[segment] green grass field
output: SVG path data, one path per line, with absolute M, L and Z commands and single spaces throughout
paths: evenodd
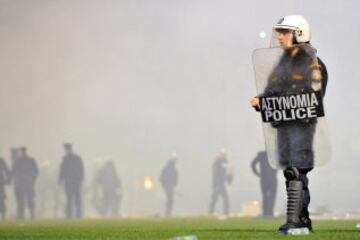
M 95 239 L 111 240 L 120 239 L 138 239 L 165 240 L 177 236 L 195 234 L 199 240 L 242 239 L 284 239 L 288 238 L 305 239 L 322 239 L 326 240 L 331 239 L 337 240 L 346 239 L 360 239 L 360 231 L 355 228 L 357 221 L 314 221 L 315 233 L 304 236 L 284 236 L 276 232 L 277 227 L 282 223 L 278 220 L 268 220 L 237 218 L 233 218 L 225 220 L 220 220 L 213 218 L 186 218 L 164 219 L 148 219 L 100 220 L 68 221 L 58 220 L 44 220 L 32 222 L 26 221 L 22 222 L 14 221 L 0 222 L 0 239 L 32 239 L 40 240 L 61 239 L 65 240 L 74 239 L 86 239 L 90 240 Z

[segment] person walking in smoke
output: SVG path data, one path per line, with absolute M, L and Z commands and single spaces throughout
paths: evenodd
M 174 203 L 175 187 L 177 186 L 178 182 L 178 173 L 176 167 L 177 158 L 176 153 L 172 153 L 167 163 L 163 169 L 162 170 L 159 179 L 160 183 L 164 190 L 166 195 L 166 199 L 165 216 L 169 217 L 173 214 L 172 213 Z
M 226 217 L 229 213 L 229 197 L 227 191 L 226 185 L 232 183 L 233 179 L 233 174 L 229 170 L 226 165 L 228 162 L 225 149 L 221 149 L 212 166 L 212 192 L 209 209 L 209 214 L 214 214 L 216 202 L 220 196 L 223 200 L 223 212 Z
M 314 140 L 315 130 L 320 131 L 324 119 L 314 118 L 303 118 L 299 118 L 292 121 L 272 122 L 269 128 L 264 128 L 265 137 L 269 139 L 275 139 L 275 147 L 267 146 L 268 155 L 274 160 L 274 164 L 283 170 L 286 181 L 286 186 L 288 198 L 287 215 L 286 223 L 279 228 L 280 232 L 286 233 L 294 229 L 302 229 L 306 228 L 312 232 L 312 222 L 310 218 L 308 208 L 310 201 L 310 192 L 308 186 L 309 181 L 307 175 L 314 167 L 317 162 L 329 161 L 326 158 L 322 159 L 319 157 L 326 154 L 318 154 L 327 151 L 321 151 Z M 300 95 L 306 93 L 318 93 L 324 97 L 327 81 L 327 73 L 325 65 L 316 55 L 316 51 L 310 43 L 311 36 L 309 23 L 303 16 L 297 15 L 291 15 L 283 18 L 273 27 L 275 35 L 280 46 L 282 54 L 280 58 L 276 54 L 276 61 L 277 63 L 268 76 L 267 83 L 262 93 L 250 101 L 252 107 L 259 111 L 262 107 L 260 98 L 269 97 L 296 95 Z M 325 146 L 326 139 L 321 139 L 322 147 Z M 260 85 L 259 78 L 260 74 L 256 74 L 258 86 Z M 267 52 L 275 50 L 270 48 Z M 259 69 L 265 69 L 261 65 Z
M 254 159 L 251 164 L 252 171 L 256 176 L 260 177 L 260 181 L 262 196 L 262 213 L 263 217 L 274 217 L 274 208 L 277 189 L 277 171 L 270 166 L 267 156 L 265 151 L 260 151 Z M 258 168 L 259 165 L 259 170 Z
M 25 211 L 28 207 L 31 219 L 35 219 L 35 186 L 36 180 L 38 176 L 38 167 L 36 162 L 33 158 L 28 156 L 26 147 L 20 147 L 18 151 L 20 152 L 14 160 L 12 168 L 12 178 L 17 204 L 17 219 L 25 219 Z
M 46 160 L 39 163 L 39 176 L 37 181 L 36 192 L 38 206 L 37 209 L 37 216 L 44 218 L 44 217 L 48 217 L 53 214 L 53 210 L 56 199 L 55 198 L 56 191 L 58 191 L 57 179 L 54 172 L 58 170 L 54 168 L 50 161 Z
M 99 171 L 95 180 L 96 186 L 96 192 L 98 192 L 98 186 L 100 189 L 100 204 L 99 209 L 102 215 L 106 217 L 106 216 L 110 216 L 115 217 L 119 215 L 120 202 L 122 198 L 122 193 L 121 182 L 117 174 L 116 168 L 114 162 L 110 159 L 105 163 Z
M 74 153 L 72 147 L 73 146 L 69 143 L 64 144 L 65 154 L 63 157 L 60 167 L 59 180 L 59 185 L 63 184 L 65 192 L 66 198 L 66 204 L 65 215 L 67 219 L 74 218 L 82 218 L 82 197 L 81 199 L 82 191 L 82 185 L 84 178 L 84 170 L 83 163 L 81 157 Z

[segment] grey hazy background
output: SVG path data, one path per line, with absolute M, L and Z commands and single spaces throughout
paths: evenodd
M 260 117 L 249 106 L 249 99 L 256 93 L 250 53 L 255 49 L 268 46 L 272 24 L 285 15 L 296 13 L 305 15 L 313 26 L 313 44 L 328 67 L 329 81 L 325 104 L 333 145 L 333 157 L 331 163 L 310 173 L 310 184 L 312 195 L 311 210 L 324 206 L 336 212 L 359 211 L 360 149 L 359 102 L 357 98 L 360 87 L 359 63 L 360 21 L 358 1 L 292 1 L 186 0 L 62 0 L 0 0 L 0 154 L 9 163 L 9 147 L 27 145 L 30 155 L 35 157 L 40 166 L 45 160 L 50 162 L 55 181 L 63 152 L 62 145 L 65 141 L 74 143 L 75 152 L 83 156 L 86 172 L 86 186 L 90 184 L 99 156 L 112 155 L 116 161 L 124 189 L 124 199 L 121 209 L 123 215 L 149 215 L 163 212 L 164 196 L 159 187 L 153 192 L 144 192 L 140 187 L 144 176 L 150 176 L 157 180 L 160 171 L 171 152 L 177 151 L 180 180 L 174 211 L 174 215 L 199 215 L 207 212 L 211 190 L 211 165 L 219 149 L 225 147 L 235 175 L 234 184 L 229 189 L 232 213 L 239 213 L 243 202 L 261 200 L 259 181 L 250 171 L 250 163 L 258 151 L 264 148 Z M 283 211 L 286 206 L 282 176 L 279 172 L 279 185 L 276 211 Z M 8 205 L 14 210 L 13 192 L 9 190 Z M 86 215 L 91 215 L 91 206 L 86 202 Z M 264 30 L 268 36 L 263 39 L 258 36 Z

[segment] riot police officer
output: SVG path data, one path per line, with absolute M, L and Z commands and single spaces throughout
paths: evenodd
M 120 202 L 122 197 L 122 190 L 120 178 L 118 176 L 116 168 L 114 163 L 112 159 L 109 159 L 105 164 L 105 165 L 101 167 L 97 175 L 96 180 L 96 187 L 99 187 L 101 192 L 101 202 L 100 211 L 103 216 L 108 216 L 117 217 L 119 213 Z
M 35 217 L 35 183 L 38 176 L 38 167 L 36 162 L 33 158 L 28 156 L 26 147 L 19 147 L 19 155 L 15 159 L 13 164 L 12 173 L 12 177 L 15 193 L 17 204 L 17 218 L 21 219 L 25 218 L 25 209 L 28 208 L 30 213 L 30 216 L 33 220 Z
M 263 93 L 258 97 L 254 97 L 251 101 L 251 105 L 259 111 L 260 105 L 259 97 L 296 94 L 314 91 L 321 91 L 323 96 L 325 94 L 327 79 L 327 73 L 325 65 L 320 59 L 316 57 L 316 50 L 311 46 L 310 41 L 311 37 L 309 24 L 303 16 L 297 15 L 290 15 L 281 19 L 274 27 L 279 45 L 284 51 L 279 61 L 269 76 L 268 83 Z M 284 170 L 284 175 L 286 179 L 286 185 L 288 197 L 287 216 L 287 222 L 279 228 L 280 232 L 295 228 L 307 228 L 312 232 L 312 224 L 309 215 L 308 206 L 310 202 L 310 194 L 308 186 L 308 179 L 307 174 L 314 168 L 314 136 L 317 123 L 317 118 L 286 122 L 272 123 L 272 127 L 277 130 L 277 147 L 279 164 Z
M 59 180 L 59 184 L 63 184 L 66 196 L 66 209 L 65 214 L 67 218 L 82 218 L 82 201 L 81 197 L 82 189 L 82 185 L 84 178 L 84 170 L 83 163 L 81 157 L 73 152 L 72 144 L 68 143 L 65 143 L 64 146 L 65 151 L 60 168 Z
M 229 213 L 229 198 L 226 185 L 232 183 L 233 177 L 232 173 L 229 170 L 227 166 L 226 166 L 228 162 L 225 149 L 221 149 L 213 164 L 212 169 L 212 193 L 209 208 L 209 214 L 214 214 L 215 206 L 219 197 L 221 197 L 223 201 L 223 212 L 226 217 Z
M 176 153 L 172 153 L 168 161 L 164 167 L 163 168 L 160 174 L 159 180 L 164 190 L 166 195 L 166 199 L 165 216 L 169 217 L 173 214 L 172 213 L 174 203 L 175 187 L 177 186 L 178 182 L 178 172 L 176 166 L 177 161 L 177 157 Z

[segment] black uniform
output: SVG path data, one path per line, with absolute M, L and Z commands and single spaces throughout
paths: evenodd
M 274 69 L 268 80 L 268 84 L 262 96 L 275 96 L 292 94 L 296 94 L 314 91 L 312 87 L 314 83 L 321 84 L 321 92 L 324 97 L 328 78 L 327 70 L 323 62 L 318 58 L 314 60 L 315 53 L 310 44 L 303 44 L 305 45 L 295 46 L 298 49 L 291 48 L 285 51 L 278 64 Z M 285 122 L 280 122 L 272 123 L 272 126 L 277 129 L 278 150 L 280 163 L 284 168 L 291 167 L 298 169 L 300 175 L 298 179 L 302 182 L 303 194 L 302 205 L 303 203 L 302 215 L 308 218 L 308 206 L 310 202 L 310 195 L 308 187 L 308 182 L 307 173 L 313 169 L 314 165 L 314 160 L 313 141 L 317 122 L 317 118 L 308 119 Z M 286 183 L 287 189 L 289 186 L 289 182 L 287 179 Z
M 15 159 L 13 166 L 12 173 L 13 183 L 15 192 L 15 196 L 17 201 L 17 218 L 21 219 L 25 218 L 25 208 L 28 206 L 31 218 L 34 219 L 35 217 L 35 183 L 38 176 L 38 167 L 36 161 L 32 158 L 26 155 L 25 149 L 19 149 L 22 153 L 19 157 Z
M 84 177 L 84 170 L 82 160 L 79 156 L 73 153 L 67 153 L 63 158 L 60 168 L 59 181 L 60 184 L 64 183 L 64 187 L 66 196 L 66 211 L 65 213 L 67 218 L 82 218 L 82 202 L 81 198 L 82 184 Z
M 5 185 L 9 184 L 10 182 L 10 172 L 4 159 L 2 158 L 0 158 L 0 212 L 2 219 L 5 219 L 6 211 L 5 201 L 6 197 L 5 190 Z
M 111 162 L 107 162 L 99 171 L 96 180 L 97 185 L 101 187 L 101 202 L 100 211 L 103 216 L 118 216 L 119 212 L 120 203 L 121 197 L 121 183 L 116 171 L 115 165 Z
M 267 87 L 264 92 L 263 96 L 272 96 L 296 94 L 313 91 L 311 86 L 315 82 L 321 82 L 321 88 L 323 95 L 325 94 L 327 79 L 327 74 L 326 67 L 319 58 L 318 64 L 311 56 L 314 54 L 306 52 L 314 50 L 307 44 L 299 47 L 297 54 L 292 54 L 293 49 L 286 50 L 279 63 L 270 76 Z M 280 164 L 284 167 L 296 167 L 302 169 L 308 169 L 313 168 L 314 164 L 313 141 L 316 125 L 316 118 L 308 119 L 282 123 L 278 122 L 272 123 L 273 127 L 277 128 L 278 134 L 278 148 Z
M 226 187 L 226 184 L 231 183 L 233 179 L 232 175 L 228 173 L 227 168 L 223 165 L 228 161 L 224 158 L 219 158 L 217 159 L 216 159 L 212 167 L 212 192 L 210 204 L 209 209 L 209 213 L 212 214 L 214 213 L 216 203 L 218 198 L 222 196 L 223 202 L 223 211 L 225 215 L 229 215 L 229 199 Z
M 159 180 L 166 194 L 166 201 L 165 216 L 171 216 L 174 202 L 175 187 L 177 186 L 178 182 L 178 173 L 176 167 L 176 161 L 174 160 L 169 160 L 163 169 L 162 169 Z

